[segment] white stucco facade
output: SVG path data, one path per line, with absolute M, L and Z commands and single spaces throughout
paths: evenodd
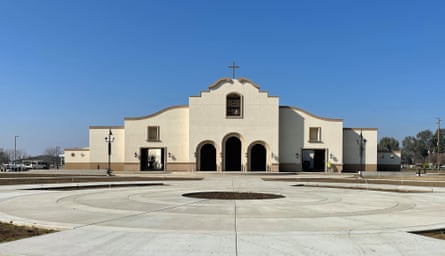
M 279 106 L 279 97 L 271 96 L 250 80 L 245 78 L 235 79 L 224 78 L 217 81 L 197 96 L 189 96 L 189 104 L 184 106 L 174 106 L 146 116 L 125 118 L 123 126 L 106 127 L 102 126 L 91 126 L 89 134 L 89 147 L 78 149 L 65 149 L 66 168 L 105 168 L 108 158 L 107 143 L 103 140 L 111 128 L 113 135 L 111 162 L 113 170 L 152 171 L 212 171 L 216 172 L 237 171 L 241 172 L 260 171 L 268 172 L 289 171 L 332 171 L 341 172 L 347 167 L 360 163 L 359 150 L 354 135 L 357 129 L 344 129 L 342 119 L 319 117 L 296 107 Z M 377 129 L 362 129 L 368 141 L 365 146 L 366 162 L 367 169 L 371 170 L 377 162 Z
M 274 168 L 278 169 L 278 160 L 272 157 L 272 155 L 278 155 L 279 149 L 279 101 L 278 97 L 270 97 L 267 92 L 261 92 L 257 86 L 246 79 L 235 80 L 227 79 L 222 79 L 208 89 L 210 91 L 202 92 L 200 96 L 189 98 L 189 102 L 190 116 L 189 120 L 190 134 L 189 154 L 190 159 L 194 159 L 195 155 L 199 158 L 199 147 L 202 143 L 207 141 L 215 145 L 217 150 L 220 154 L 217 157 L 217 170 L 225 170 L 225 141 L 228 137 L 233 136 L 237 137 L 241 142 L 241 151 L 246 153 L 242 155 L 241 164 L 241 169 L 245 170 L 249 169 L 248 149 L 255 143 L 259 143 L 263 144 L 266 150 L 266 169 L 270 170 Z M 226 99 L 228 94 L 236 94 L 240 96 L 242 104 L 240 116 L 231 117 L 226 115 Z
M 373 171 L 377 170 L 377 129 L 367 128 L 345 128 L 344 131 L 343 146 L 344 162 L 347 163 L 343 170 L 354 170 Z M 360 146 L 362 146 L 362 157 L 360 157 Z
M 280 161 L 283 169 L 293 169 L 302 170 L 305 163 L 305 156 L 316 150 L 320 152 L 324 150 L 324 165 L 323 170 L 327 170 L 327 162 L 331 163 L 337 171 L 342 169 L 343 163 L 343 119 L 324 118 L 316 116 L 296 107 L 282 107 L 280 109 Z M 309 132 L 311 128 L 319 129 L 319 140 L 311 140 Z

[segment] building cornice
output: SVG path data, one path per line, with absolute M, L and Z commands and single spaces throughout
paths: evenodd
M 213 90 L 217 89 L 223 85 L 223 84 L 228 83 L 233 84 L 235 80 L 242 84 L 249 84 L 255 88 L 261 93 L 266 93 L 267 95 L 267 97 L 274 98 L 280 98 L 277 96 L 270 96 L 268 92 L 266 91 L 262 91 L 260 90 L 260 86 L 249 79 L 247 78 L 232 79 L 227 77 L 225 77 L 218 80 L 212 84 L 208 86 L 208 90 L 206 91 L 201 91 L 199 95 L 200 96 L 190 96 L 190 98 L 202 97 L 203 92 L 204 93 L 208 93 Z
M 378 128 L 343 128 L 343 130 L 347 130 L 360 131 L 360 130 L 365 131 L 378 131 Z
M 89 129 L 124 129 L 124 126 L 90 126 Z
M 248 83 L 250 84 L 259 90 L 260 90 L 260 86 L 257 84 L 251 81 L 250 79 L 246 78 L 241 78 L 237 79 L 241 84 Z
M 65 148 L 64 151 L 89 151 L 89 148 Z
M 335 122 L 342 122 L 345 120 L 341 119 L 330 118 L 322 117 L 318 116 L 304 110 L 303 109 L 291 106 L 280 106 L 280 109 L 288 109 L 296 111 L 302 112 L 310 116 L 321 120 Z
M 177 105 L 179 106 L 174 106 L 165 108 L 157 112 L 146 116 L 138 117 L 127 117 L 123 119 L 126 121 L 130 121 L 141 120 L 151 118 L 159 115 L 170 110 L 184 108 L 188 108 L 188 105 Z
M 222 78 L 218 80 L 212 84 L 208 86 L 208 89 L 211 90 L 217 89 L 219 87 L 223 84 L 226 83 L 233 83 L 233 80 L 229 78 L 225 77 L 223 78 Z

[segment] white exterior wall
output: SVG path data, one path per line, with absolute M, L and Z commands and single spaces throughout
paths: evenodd
M 179 106 L 166 109 L 152 115 L 146 117 L 136 118 L 126 118 L 124 123 L 126 131 L 125 138 L 126 143 L 125 148 L 125 159 L 126 163 L 130 163 L 139 164 L 139 159 L 134 154 L 140 155 L 140 148 L 147 148 L 151 147 L 162 148 L 166 148 L 171 154 L 171 158 L 166 158 L 166 162 L 188 162 L 189 160 L 188 148 L 189 134 L 189 111 L 187 106 Z M 148 141 L 148 126 L 160 126 L 160 141 L 156 142 Z
M 346 165 L 360 165 L 360 132 L 362 132 L 363 138 L 367 141 L 364 144 L 364 149 L 363 164 L 368 165 L 367 169 L 373 170 L 377 170 L 377 129 L 371 128 L 346 128 L 343 132 L 343 141 L 344 163 Z
M 122 127 L 96 127 L 92 126 L 89 130 L 90 159 L 90 163 L 101 163 L 108 162 L 108 144 L 105 140 L 105 137 L 108 137 L 109 129 L 111 129 L 114 139 L 111 146 L 112 147 L 111 154 L 111 162 L 116 163 L 120 163 L 124 162 L 125 138 L 125 129 Z
M 89 163 L 90 161 L 90 152 L 88 148 L 80 148 L 78 149 L 65 149 L 64 151 L 65 163 L 71 163 L 75 164 L 80 163 Z
M 324 163 L 318 155 L 317 166 L 331 162 L 338 171 L 344 170 L 348 164 L 351 168 L 360 164 L 358 137 L 361 129 L 343 129 L 343 119 L 322 118 L 295 107 L 279 107 L 279 97 L 270 97 L 267 92 L 262 92 L 256 84 L 245 78 L 235 79 L 224 78 L 219 80 L 199 96 L 189 97 L 189 105 L 168 108 L 148 116 L 124 119 L 124 126 L 107 127 L 103 126 L 94 126 L 89 128 L 89 148 L 65 149 L 65 162 L 75 168 L 94 168 L 99 163 L 106 163 L 108 159 L 108 149 L 105 140 L 111 127 L 114 139 L 111 160 L 117 170 L 140 170 L 141 148 L 165 148 L 164 162 L 172 164 L 166 170 L 192 170 L 200 167 L 198 150 L 205 142 L 215 145 L 217 170 L 224 170 L 224 142 L 229 136 L 237 136 L 241 142 L 241 168 L 248 171 L 251 166 L 249 152 L 249 147 L 255 144 L 264 144 L 266 151 L 266 169 L 278 171 L 278 164 L 289 170 L 300 171 L 303 164 L 303 150 L 306 154 L 312 150 L 325 150 Z M 363 136 L 367 140 L 364 159 L 367 168 L 377 168 L 377 129 L 363 129 Z M 242 117 L 226 117 L 227 94 L 235 93 L 242 96 Z M 148 126 L 156 126 L 160 128 L 160 141 L 148 141 Z M 321 128 L 321 140 L 317 142 L 309 142 L 310 127 Z
M 342 166 L 343 162 L 343 120 L 339 119 L 321 118 L 297 108 L 291 107 L 280 107 L 280 162 L 284 164 L 289 164 L 294 163 L 298 165 L 302 165 L 302 149 L 326 149 L 326 160 L 336 165 Z M 309 129 L 312 127 L 317 127 L 321 128 L 321 141 L 316 143 L 309 141 Z
M 275 157 L 279 155 L 279 101 L 278 97 L 270 97 L 267 92 L 260 92 L 258 87 L 250 82 L 235 79 L 230 81 L 221 81 L 209 87 L 209 91 L 202 92 L 200 97 L 189 97 L 190 119 L 189 117 L 190 133 L 189 156 L 190 161 L 196 161 L 195 155 L 198 145 L 204 141 L 211 141 L 216 145 L 218 170 L 222 168 L 221 155 L 223 148 L 223 141 L 226 136 L 233 133 L 239 134 L 242 145 L 242 166 L 247 167 L 247 160 L 246 156 L 249 146 L 253 143 L 259 141 L 266 142 L 267 158 L 268 164 L 278 164 L 278 157 L 272 158 L 272 153 Z M 232 93 L 236 93 L 242 96 L 243 105 L 242 118 L 226 118 L 226 96 Z

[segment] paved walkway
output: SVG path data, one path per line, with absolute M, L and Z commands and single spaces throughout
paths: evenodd
M 18 223 L 60 228 L 65 231 L 37 237 L 0 244 L 0 255 L 96 255 L 264 255 L 352 255 L 445 255 L 445 241 L 412 234 L 406 231 L 445 228 L 445 188 L 435 188 L 426 191 L 420 187 L 419 193 L 404 193 L 301 186 L 294 186 L 296 182 L 263 181 L 260 176 L 240 175 L 207 175 L 202 181 L 164 181 L 165 186 L 134 187 L 65 191 L 20 190 L 31 186 L 0 186 L 0 220 Z M 262 200 L 211 200 L 187 198 L 181 194 L 195 191 L 240 191 L 278 193 L 286 196 L 282 199 Z M 52 185 L 32 185 L 36 187 Z

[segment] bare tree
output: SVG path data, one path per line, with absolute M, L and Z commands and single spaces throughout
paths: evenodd
M 50 157 L 52 164 L 58 168 L 60 162 L 59 159 L 60 154 L 62 154 L 63 153 L 60 147 L 58 146 L 54 147 L 47 148 L 44 152 L 44 156 L 45 155 L 49 157 Z
M 9 160 L 9 161 L 13 161 L 15 158 L 17 161 L 28 158 L 30 156 L 24 150 L 20 150 L 8 149 L 9 150 L 5 150 L 4 152 Z
M 9 156 L 5 150 L 4 149 L 0 149 L 0 164 L 7 163 L 9 162 Z

